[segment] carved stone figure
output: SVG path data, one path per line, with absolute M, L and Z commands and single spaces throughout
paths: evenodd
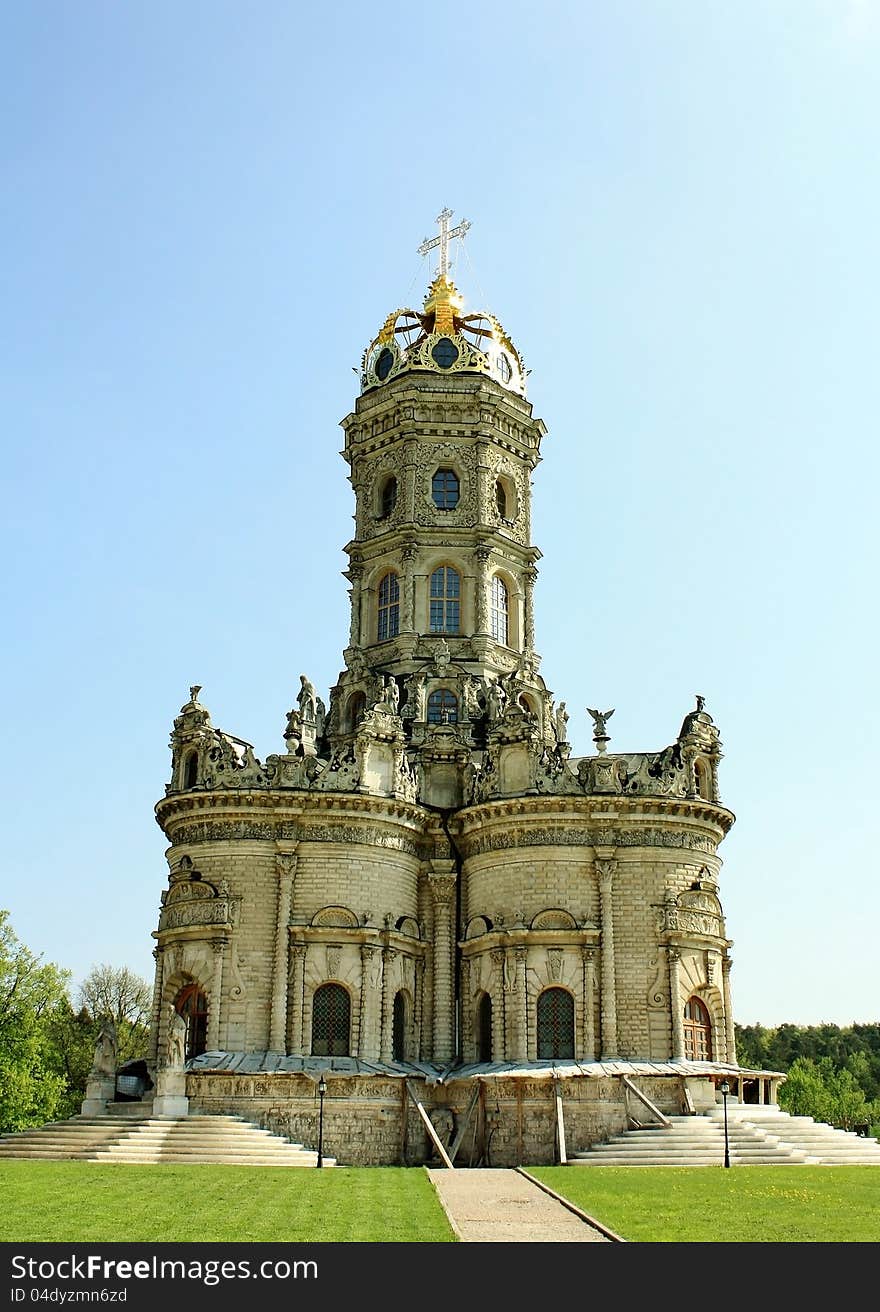
M 587 708 L 589 714 L 592 718 L 594 722 L 594 738 L 604 737 L 607 733 L 606 724 L 607 720 L 614 714 L 614 709 L 604 712 L 600 712 L 591 708 Z
M 566 708 L 566 701 L 561 701 L 556 711 L 555 722 L 556 735 L 559 743 L 563 743 L 567 742 L 567 725 L 569 718 Z
M 317 708 L 317 695 L 314 686 L 305 674 L 300 674 L 301 687 L 297 699 L 302 720 L 315 723 Z
M 489 685 L 487 700 L 490 723 L 500 719 L 504 712 L 507 700 L 507 694 L 500 681 L 496 680 Z
M 109 1016 L 103 1018 L 101 1027 L 94 1052 L 91 1074 L 95 1076 L 114 1076 L 116 1071 L 117 1047 L 117 1035 L 114 1021 Z
M 184 1067 L 186 1058 L 186 1047 L 187 1025 L 183 1017 L 175 1010 L 170 1021 L 167 1053 L 168 1059 L 167 1063 L 170 1068 L 179 1069 Z

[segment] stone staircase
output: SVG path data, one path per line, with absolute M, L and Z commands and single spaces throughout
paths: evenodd
M 217 1164 L 258 1166 L 317 1167 L 317 1153 L 260 1128 L 242 1118 L 223 1115 L 191 1115 L 185 1118 L 169 1119 L 129 1116 L 79 1117 L 0 1137 L 0 1160 L 14 1158 L 136 1164 Z M 335 1159 L 323 1156 L 323 1166 L 336 1166 Z
M 784 1164 L 827 1165 L 880 1165 L 880 1143 L 870 1138 L 864 1138 L 803 1116 L 791 1116 L 777 1106 L 728 1103 L 728 1141 L 731 1166 Z M 570 1164 L 588 1166 L 721 1166 L 724 1161 L 724 1113 L 721 1105 L 702 1115 L 672 1117 L 670 1127 L 660 1126 L 630 1130 L 588 1150 L 568 1155 Z

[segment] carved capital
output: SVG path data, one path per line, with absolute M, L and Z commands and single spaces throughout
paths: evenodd
M 596 869 L 599 879 L 603 891 L 609 891 L 611 887 L 614 874 L 618 864 L 615 859 L 600 859 L 595 862 Z
M 452 875 L 429 874 L 427 878 L 435 907 L 447 906 L 451 904 L 456 889 L 456 877 Z

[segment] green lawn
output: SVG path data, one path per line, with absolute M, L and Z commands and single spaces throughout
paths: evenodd
M 877 1242 L 880 1238 L 880 1166 L 808 1167 L 783 1165 L 691 1168 L 643 1167 L 529 1167 L 527 1171 L 629 1242 Z
M 211 1166 L 137 1166 L 67 1162 L 6 1161 L 0 1164 L 0 1242 L 373 1242 L 454 1242 L 454 1237 L 426 1172 L 421 1168 L 332 1168 L 324 1170 Z M 753 1166 L 731 1168 L 628 1168 L 528 1167 L 528 1171 L 629 1242 L 877 1242 L 880 1238 L 880 1167 Z
M 324 1170 L 262 1167 L 93 1164 L 85 1162 L 38 1162 L 21 1160 L 0 1163 L 0 1241 L 35 1242 L 338 1242 L 455 1242 L 455 1237 L 428 1177 L 421 1168 L 330 1168 Z

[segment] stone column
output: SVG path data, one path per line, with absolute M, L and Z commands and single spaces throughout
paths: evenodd
M 303 1020 L 304 1010 L 304 976 L 307 947 L 301 943 L 295 943 L 290 946 L 291 980 L 289 1011 L 289 1052 L 294 1055 L 301 1056 L 307 1055 L 304 1048 Z
M 351 564 L 347 572 L 347 576 L 352 585 L 349 591 L 351 602 L 351 613 L 349 643 L 349 647 L 359 647 L 361 643 L 361 591 L 363 572 L 363 567 L 358 564 Z
M 377 1014 L 377 1004 L 380 985 L 380 963 L 379 948 L 364 943 L 361 947 L 361 960 L 362 964 L 361 981 L 358 1056 L 363 1060 L 372 1061 L 378 1060 L 380 1055 L 380 1031 L 381 1019 Z
M 392 1061 L 393 1043 L 393 1008 L 394 996 L 391 986 L 391 976 L 394 962 L 399 953 L 395 950 L 386 946 L 382 951 L 382 982 L 381 1017 L 380 1061 L 387 1062 Z
M 440 1063 L 450 1060 L 454 1054 L 453 977 L 453 933 L 452 916 L 456 877 L 451 873 L 433 873 L 428 875 L 428 883 L 432 896 L 434 908 L 433 971 L 433 1062 Z M 435 866 L 439 864 L 452 866 L 452 862 L 433 862 Z
M 686 746 L 682 750 L 686 781 L 686 796 L 690 799 L 697 799 L 699 795 L 695 764 L 698 751 L 696 747 Z
M 492 1018 L 492 1053 L 494 1062 L 507 1060 L 506 1025 L 505 1021 L 506 1001 L 504 982 L 504 966 L 506 954 L 503 949 L 497 948 L 490 951 L 497 983 L 495 989 L 489 989 L 493 999 Z
M 157 945 L 153 950 L 155 965 L 150 1040 L 149 1049 L 149 1062 L 154 1068 L 158 1063 L 158 1059 L 162 1010 L 163 972 L 163 956 L 164 950 L 162 946 Z
M 402 553 L 403 567 L 403 576 L 401 581 L 400 618 L 399 628 L 401 633 L 416 632 L 415 601 L 415 566 L 418 556 L 418 549 L 413 543 L 408 543 L 403 549 Z
M 538 574 L 534 567 L 530 567 L 523 574 L 524 591 L 523 612 L 523 620 L 524 630 L 522 647 L 528 651 L 533 651 L 535 646 L 534 609 L 533 593 Z
M 672 1034 L 672 1060 L 684 1060 L 684 1036 L 680 986 L 680 964 L 681 952 L 677 947 L 667 947 L 668 960 Z
M 601 916 L 601 1051 L 603 1060 L 617 1058 L 617 1048 L 616 981 L 614 947 L 614 923 L 612 893 L 612 885 L 617 863 L 614 859 L 596 859 L 596 868 L 599 879 Z
M 592 947 L 584 947 L 582 951 L 583 971 L 583 1007 L 582 1048 L 583 1060 L 591 1062 L 596 1060 L 595 1031 L 595 964 L 596 950 Z
M 527 1042 L 527 1011 L 528 1003 L 526 985 L 527 947 L 518 945 L 512 951 L 512 966 L 508 1002 L 510 1003 L 511 1037 L 509 1047 L 509 1060 L 529 1061 Z
M 422 1060 L 422 1045 L 423 1007 L 425 962 L 420 958 L 414 962 L 415 980 L 414 1015 L 413 1019 L 414 1029 L 414 1060 L 418 1061 Z
M 485 546 L 480 546 L 475 549 L 476 564 L 475 579 L 475 614 L 474 633 L 488 636 L 490 627 L 489 620 L 488 593 L 488 578 L 491 549 Z
M 474 1050 L 474 1026 L 473 1003 L 471 985 L 471 961 L 467 958 L 463 958 L 461 964 L 462 1029 L 462 1052 L 466 1060 L 470 1060 Z
M 219 1051 L 221 1047 L 220 1033 L 223 971 L 224 954 L 227 944 L 226 938 L 218 938 L 211 941 L 213 956 L 213 973 L 210 993 L 206 1043 L 208 1051 Z
M 269 1042 L 269 1051 L 285 1054 L 287 1026 L 289 925 L 297 858 L 294 853 L 276 854 L 277 897 L 276 902 L 276 918 Z
M 722 959 L 722 973 L 726 1061 L 732 1064 L 736 1064 L 736 1052 L 734 1019 L 731 996 L 730 977 L 732 958 L 725 955 Z

